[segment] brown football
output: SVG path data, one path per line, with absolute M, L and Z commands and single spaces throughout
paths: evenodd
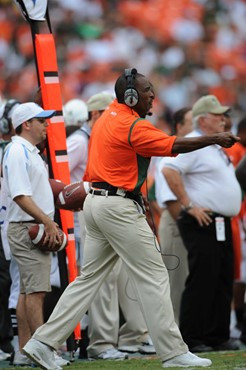
M 65 183 L 61 181 L 56 179 L 51 179 L 50 177 L 49 182 L 53 193 L 54 199 L 54 201 L 55 203 L 59 194 L 64 188 L 66 185 Z
M 43 224 L 35 224 L 29 228 L 29 235 L 31 239 L 33 244 L 41 250 L 43 251 L 54 252 L 58 252 L 65 248 L 67 246 L 67 242 L 68 242 L 66 234 L 59 228 L 59 233 L 61 237 L 61 243 L 58 243 L 54 248 L 50 248 L 47 243 L 44 244 L 45 233 L 44 226 Z
M 73 210 L 83 209 L 83 205 L 85 198 L 87 194 L 86 192 L 82 181 L 73 183 L 70 184 L 65 186 L 64 188 L 59 194 L 56 201 L 56 207 L 60 209 Z

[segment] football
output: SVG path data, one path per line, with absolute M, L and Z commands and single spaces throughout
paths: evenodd
M 33 244 L 41 250 L 43 251 L 52 252 L 58 252 L 65 248 L 68 242 L 66 234 L 59 228 L 59 233 L 61 237 L 61 243 L 58 243 L 54 248 L 50 248 L 47 243 L 44 244 L 45 233 L 44 226 L 43 224 L 35 224 L 29 228 L 29 235 L 31 239 Z
M 58 196 L 61 191 L 63 190 L 66 185 L 65 183 L 59 180 L 55 179 L 49 179 L 49 181 L 53 194 L 54 198 L 54 202 L 56 202 Z
M 79 209 L 83 209 L 83 205 L 85 198 L 87 194 L 86 192 L 82 181 L 73 183 L 70 184 L 65 186 L 64 188 L 59 194 L 56 201 L 56 207 L 60 209 L 73 210 L 75 211 Z

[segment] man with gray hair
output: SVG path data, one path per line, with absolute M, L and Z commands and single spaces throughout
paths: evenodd
M 183 337 L 192 352 L 205 352 L 215 350 L 234 350 L 238 347 L 229 340 L 230 334 L 230 317 L 233 281 L 233 253 L 231 227 L 231 217 L 239 213 L 241 201 L 241 192 L 240 187 L 236 179 L 233 166 L 222 147 L 216 144 L 191 153 L 181 154 L 177 157 L 168 159 L 162 171 L 171 189 L 181 204 L 182 210 L 177 221 L 181 235 L 188 253 L 189 272 L 182 298 L 180 316 L 180 329 Z M 202 96 L 194 105 L 192 111 L 195 128 L 187 137 L 196 137 L 214 134 L 223 132 L 225 127 L 225 119 L 224 115 L 230 108 L 226 106 L 222 106 L 216 97 L 212 95 Z

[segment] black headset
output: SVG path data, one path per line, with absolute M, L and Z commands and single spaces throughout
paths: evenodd
M 137 91 L 134 87 L 137 71 L 134 67 L 133 69 L 129 68 L 130 69 L 125 69 L 125 70 L 124 74 L 127 81 L 127 86 L 126 90 L 124 94 L 124 101 L 127 106 L 132 107 L 136 106 L 138 102 L 139 98 L 139 95 Z
M 14 99 L 9 99 L 5 105 L 2 117 L 0 119 L 0 132 L 3 134 L 9 134 L 11 131 L 12 125 L 11 118 L 9 118 L 9 113 L 11 110 L 15 105 L 20 103 L 20 102 Z

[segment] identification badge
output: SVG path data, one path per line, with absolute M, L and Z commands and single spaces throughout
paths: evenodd
M 226 240 L 225 235 L 225 225 L 224 218 L 222 217 L 216 217 L 215 220 L 216 233 L 216 237 L 217 241 L 224 241 Z

